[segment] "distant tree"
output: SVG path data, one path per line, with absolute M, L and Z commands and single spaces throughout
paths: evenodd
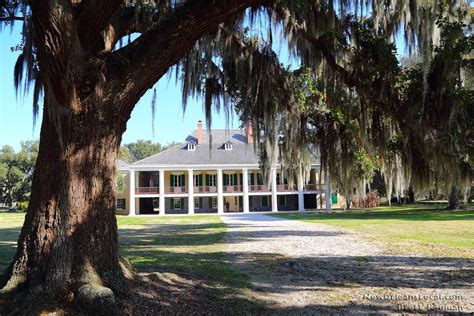
M 162 150 L 162 146 L 158 143 L 154 143 L 149 140 L 138 140 L 135 142 L 123 145 L 121 148 L 124 147 L 128 150 L 123 149 L 120 150 L 120 154 L 122 154 L 122 151 L 125 158 L 127 156 L 126 151 L 130 154 L 129 162 L 134 162 L 145 158 L 155 154 Z
M 162 151 L 165 150 L 166 150 L 175 146 L 179 144 L 179 142 L 173 141 L 168 143 L 162 147 Z
M 5 145 L 0 151 L 0 201 L 12 207 L 17 201 L 25 201 L 28 199 L 30 191 L 34 167 L 38 152 L 38 142 L 22 142 L 20 151 L 17 154 L 11 146 Z
M 132 162 L 133 160 L 133 158 L 127 146 L 120 146 L 119 156 L 119 160 L 120 159 L 127 162 Z

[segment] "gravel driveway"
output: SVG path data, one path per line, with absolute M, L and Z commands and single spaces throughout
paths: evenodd
M 240 214 L 222 216 L 223 221 L 228 225 L 225 250 L 235 267 L 249 274 L 252 279 L 252 287 L 246 295 L 262 300 L 267 307 L 268 313 L 293 314 L 311 314 L 324 312 L 353 314 L 370 312 L 387 313 L 407 312 L 411 313 L 436 312 L 465 312 L 474 311 L 474 263 L 471 259 L 453 258 L 437 258 L 408 254 L 400 255 L 400 250 L 393 252 L 388 245 L 368 241 L 354 232 L 322 224 L 313 224 L 271 217 L 263 214 Z

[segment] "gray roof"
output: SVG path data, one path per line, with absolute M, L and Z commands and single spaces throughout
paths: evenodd
M 259 164 L 259 158 L 256 152 L 253 144 L 247 144 L 247 139 L 244 132 L 237 130 L 213 130 L 209 131 L 203 130 L 203 143 L 198 145 L 197 142 L 197 129 L 193 133 L 186 138 L 185 142 L 154 155 L 133 163 L 133 165 L 180 165 L 235 164 Z M 191 142 L 196 143 L 195 150 L 187 150 L 187 144 Z M 227 142 L 232 142 L 232 150 L 225 150 L 223 144 Z
M 121 169 L 125 169 L 129 168 L 129 164 L 123 160 L 119 159 L 118 162 L 118 168 Z

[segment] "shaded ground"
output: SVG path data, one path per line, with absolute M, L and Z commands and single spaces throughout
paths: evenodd
M 126 315 L 182 314 L 312 314 L 324 312 L 348 314 L 371 312 L 430 311 L 474 311 L 474 293 L 473 214 L 465 212 L 439 212 L 431 210 L 403 210 L 391 211 L 383 209 L 369 212 L 321 214 L 276 214 L 298 220 L 283 220 L 259 214 L 222 216 L 227 225 L 217 216 L 157 217 L 118 217 L 120 252 L 132 262 L 137 272 L 135 280 L 131 281 L 132 295 L 124 299 Z M 6 214 L 0 214 L 0 273 L 4 270 L 14 253 L 24 214 Z
M 250 285 L 250 278 L 245 274 L 232 267 L 222 250 L 226 227 L 218 216 L 194 216 L 192 217 L 168 217 L 164 218 L 152 217 L 119 217 L 119 241 L 121 254 L 129 259 L 138 272 L 138 276 L 133 283 L 133 295 L 128 300 L 128 314 L 135 315 L 177 314 L 224 314 L 239 310 L 245 313 L 259 313 L 261 306 L 258 302 L 243 295 L 244 289 Z
M 263 215 L 253 214 L 251 215 L 223 216 L 224 222 L 228 224 L 228 233 L 225 240 L 227 245 L 226 251 L 237 269 L 247 272 L 252 276 L 252 289 L 248 294 L 266 302 L 267 312 L 278 313 L 310 314 L 325 312 L 335 313 L 379 312 L 474 311 L 474 262 L 473 258 L 443 257 L 433 257 L 431 252 L 414 255 L 401 249 L 395 249 L 395 245 L 364 238 L 350 230 L 327 225 L 280 219 Z

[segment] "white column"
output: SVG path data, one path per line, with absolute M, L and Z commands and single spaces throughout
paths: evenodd
M 194 214 L 194 184 L 193 171 L 192 169 L 188 169 L 188 214 Z
M 326 175 L 326 193 L 325 191 L 326 199 L 326 211 L 331 211 L 331 192 L 330 177 L 328 168 L 327 167 L 325 171 Z
M 165 171 L 163 170 L 159 170 L 159 206 L 160 212 L 159 210 L 159 215 L 165 215 Z
M 272 197 L 271 195 L 272 212 L 277 212 L 278 210 L 277 188 L 277 169 L 272 169 L 271 187 L 272 189 L 271 188 Z
M 135 172 L 134 170 L 130 170 L 129 179 L 129 215 L 132 216 L 136 215 L 135 204 Z
M 304 206 L 304 181 L 302 175 L 300 175 L 297 180 L 298 198 L 298 211 L 305 211 Z
M 242 180 L 243 196 L 243 211 L 244 213 L 248 213 L 249 211 L 249 198 L 248 191 L 249 193 L 248 180 L 248 169 L 244 169 L 242 170 L 243 174 Z
M 223 188 L 223 174 L 222 169 L 217 169 L 217 179 L 218 207 L 218 214 L 223 214 L 224 212 L 224 207 Z

